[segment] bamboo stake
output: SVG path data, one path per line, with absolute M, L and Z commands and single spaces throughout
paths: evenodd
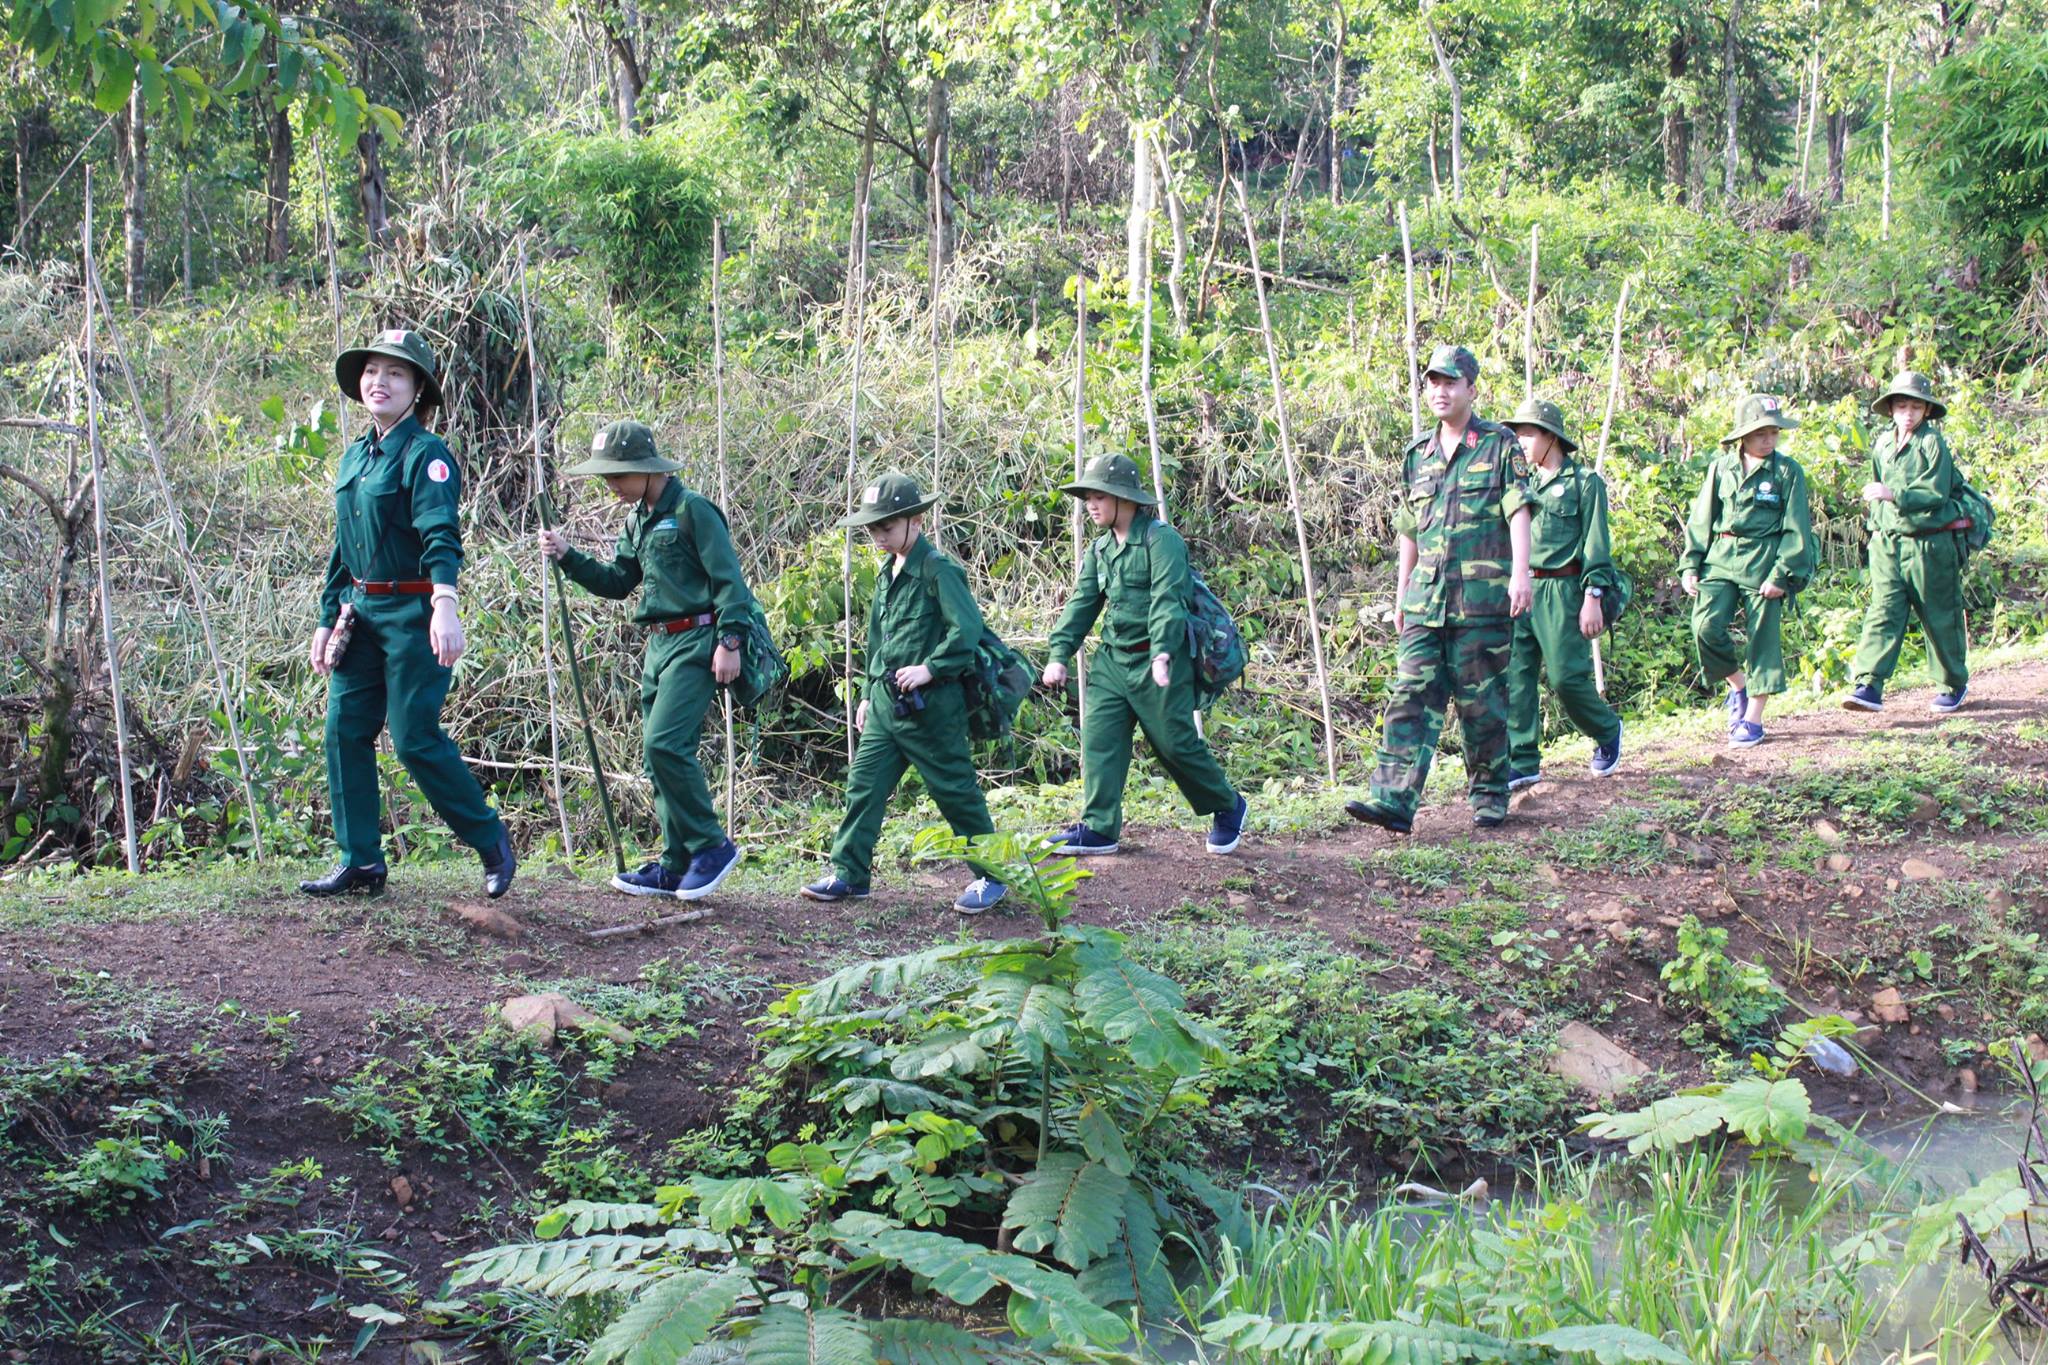
M 93 293 L 89 283 L 97 271 L 93 240 L 92 167 L 86 166 L 84 174 L 84 202 L 81 231 L 84 271 L 86 277 L 83 362 L 87 404 L 87 435 L 91 468 L 97 578 L 103 641 L 109 671 L 111 700 L 114 715 L 126 862 L 130 874 L 141 873 L 126 716 L 116 626 L 108 568 L 108 537 L 105 507 L 105 466 L 99 430 L 99 400 L 97 390 L 96 324 Z
M 1074 385 L 1072 411 L 1072 433 L 1076 480 L 1083 476 L 1085 468 L 1085 370 L 1087 315 L 1086 275 L 1085 269 L 1076 271 L 1076 323 Z M 1072 544 L 1077 576 L 1084 550 L 1085 501 L 1075 497 L 1071 514 Z M 1076 690 L 1077 718 L 1085 731 L 1086 705 L 1086 653 L 1077 649 L 1073 672 Z M 1080 762 L 1085 781 L 1086 760 L 1084 751 Z
M 87 281 L 108 329 L 157 485 L 171 523 L 180 563 L 201 627 L 203 640 L 212 666 L 231 747 L 234 752 L 248 810 L 254 857 L 259 861 L 265 858 L 258 799 L 241 734 L 239 711 L 232 694 L 225 664 L 211 621 L 210 598 L 197 573 L 187 524 L 174 498 L 160 450 L 144 406 L 144 398 L 95 265 Z
M 1617 404 L 1621 370 L 1621 339 L 1627 303 L 1634 276 L 1625 278 L 1617 300 L 1612 333 L 1610 379 L 1604 415 L 1595 458 L 1595 475 L 1602 474 L 1614 414 Z M 1600 639 L 1596 637 L 1592 644 L 1592 653 L 1596 691 L 1605 696 L 1604 664 Z
M 1149 456 L 1158 517 L 1163 521 L 1167 520 L 1163 481 L 1162 458 L 1159 437 L 1156 395 L 1153 385 L 1153 255 L 1149 235 L 1144 253 L 1143 310 L 1141 326 L 1140 383 L 1147 433 Z
M 1334 719 L 1309 540 L 1301 505 L 1299 483 L 1285 404 L 1281 370 L 1264 277 L 1259 273 L 1258 242 L 1242 181 L 1233 178 L 1233 186 L 1240 208 L 1253 274 L 1273 398 L 1279 446 L 1286 475 L 1306 598 L 1307 617 L 1316 671 L 1323 728 L 1323 744 L 1327 778 L 1333 785 L 1337 781 Z
M 929 295 L 932 403 L 932 445 L 930 494 L 936 495 L 940 485 L 946 413 L 943 386 L 943 370 L 942 281 L 944 269 L 944 211 L 941 169 L 945 152 L 944 133 L 935 135 L 928 195 L 932 210 L 929 257 L 930 289 Z M 942 504 L 935 504 L 930 510 L 930 527 L 935 536 L 939 529 Z
M 1881 134 L 1883 176 L 1881 208 L 1881 241 L 1888 241 L 1891 222 L 1892 188 L 1892 150 L 1891 133 L 1894 83 L 1896 62 L 1892 61 L 1887 64 L 1887 76 L 1885 92 L 1885 114 Z
M 731 509 L 731 499 L 726 451 L 726 406 L 722 311 L 722 274 L 724 249 L 721 218 L 714 218 L 711 290 L 714 375 L 714 450 L 720 508 Z M 725 813 L 728 823 L 732 820 L 736 802 L 736 748 L 734 710 L 730 688 L 721 688 L 725 754 Z
M 548 565 L 544 554 L 540 580 L 543 620 L 542 655 L 548 708 L 550 751 L 550 779 L 562 837 L 564 858 L 574 860 L 574 846 L 562 779 L 558 686 L 549 635 L 555 607 L 552 575 L 547 572 Z M 524 239 L 518 243 L 518 268 L 523 329 L 529 375 L 531 446 L 534 486 L 538 490 L 546 485 L 539 392 L 540 381 L 527 277 L 528 266 Z
M 1530 268 L 1527 301 L 1524 313 L 1525 401 L 1534 397 L 1534 365 L 1535 307 L 1537 298 L 1540 224 L 1532 224 L 1530 235 Z
M 1421 427 L 1419 360 L 1417 354 L 1417 323 L 1415 293 L 1414 260 L 1406 204 L 1404 199 L 1397 205 L 1404 258 L 1406 293 L 1406 338 L 1412 430 L 1420 433 Z
M 849 409 L 849 431 L 844 486 L 844 500 L 849 517 L 856 511 L 856 484 L 860 429 L 860 394 L 865 336 L 866 240 L 871 181 L 863 178 L 855 208 L 852 281 L 853 295 L 848 304 L 853 312 L 852 382 Z M 843 655 L 844 671 L 843 700 L 846 757 L 850 772 L 856 748 L 852 594 L 854 531 L 848 527 L 843 533 L 842 558 Z

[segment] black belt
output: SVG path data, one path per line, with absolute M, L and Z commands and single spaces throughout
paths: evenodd
M 717 621 L 714 613 L 703 613 L 664 621 L 648 623 L 644 628 L 650 633 L 677 634 L 688 630 L 711 626 Z
M 1553 570 L 1531 568 L 1532 577 L 1538 579 L 1550 579 L 1576 577 L 1580 576 L 1582 570 L 1580 561 L 1573 561 L 1562 568 Z

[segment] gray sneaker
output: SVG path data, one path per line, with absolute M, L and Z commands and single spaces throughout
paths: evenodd
M 1005 897 L 1007 890 L 1005 884 L 985 877 L 978 877 L 969 883 L 954 902 L 954 909 L 963 914 L 979 914 L 993 907 Z

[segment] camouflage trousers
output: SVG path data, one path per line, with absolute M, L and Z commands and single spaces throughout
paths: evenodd
M 1411 818 L 1420 802 L 1441 733 L 1446 706 L 1455 701 L 1458 710 L 1471 804 L 1476 813 L 1506 811 L 1509 754 L 1507 669 L 1513 635 L 1510 617 L 1468 620 L 1441 627 L 1407 626 L 1399 640 L 1396 680 L 1385 716 L 1384 735 L 1370 789 L 1374 803 Z

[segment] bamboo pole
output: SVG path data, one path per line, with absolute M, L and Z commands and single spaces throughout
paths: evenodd
M 844 483 L 844 501 L 849 517 L 856 511 L 856 485 L 860 432 L 860 396 L 865 338 L 866 242 L 871 180 L 863 177 L 856 203 L 852 236 L 852 296 L 847 303 L 853 313 L 852 381 L 849 408 L 849 431 Z M 849 527 L 843 531 L 842 559 L 843 705 L 846 757 L 850 772 L 856 749 L 852 592 L 854 531 Z
M 1140 383 L 1153 485 L 1159 520 L 1167 521 L 1156 395 L 1153 385 L 1153 340 L 1154 324 L 1153 255 L 1149 235 L 1143 256 L 1144 275 L 1142 301 L 1140 364 Z
M 1074 381 L 1072 411 L 1072 435 L 1076 479 L 1083 477 L 1085 466 L 1085 405 L 1087 298 L 1085 268 L 1076 273 L 1076 323 Z M 1085 502 L 1075 497 L 1071 513 L 1072 545 L 1077 576 L 1084 549 Z M 1085 731 L 1086 705 L 1086 651 L 1077 650 L 1073 670 L 1076 690 L 1077 718 Z M 1086 761 L 1085 750 L 1080 763 L 1085 780 Z
M 1881 130 L 1882 166 L 1881 241 L 1888 241 L 1891 222 L 1892 190 L 1892 145 L 1891 134 L 1894 86 L 1896 62 L 1891 60 L 1887 66 L 1887 75 L 1885 91 L 1885 115 Z
M 90 283 L 97 270 L 93 239 L 92 170 L 88 165 L 84 173 L 84 200 L 81 232 L 84 272 L 86 278 L 83 363 L 87 403 L 87 436 L 91 469 L 97 578 L 103 642 L 109 671 L 111 702 L 115 722 L 117 759 L 127 868 L 132 875 L 141 873 L 127 725 L 117 633 L 108 568 L 108 535 L 105 505 L 105 464 L 99 430 L 95 307 Z
M 929 260 L 930 285 L 929 294 L 931 365 L 932 442 L 930 495 L 937 495 L 940 485 L 946 414 L 943 385 L 944 348 L 943 337 L 944 210 L 941 170 L 945 153 L 944 133 L 935 134 L 928 194 L 932 209 Z M 931 532 L 938 533 L 943 504 L 935 503 L 929 511 Z
M 1397 205 L 1404 258 L 1406 293 L 1406 339 L 1412 431 L 1420 433 L 1421 425 L 1419 362 L 1417 352 L 1417 321 L 1415 291 L 1414 259 L 1406 203 L 1404 199 Z
M 1251 262 L 1272 392 L 1279 445 L 1285 471 L 1301 569 L 1305 585 L 1307 617 L 1316 672 L 1323 728 L 1323 744 L 1327 778 L 1333 785 L 1337 781 L 1334 719 L 1309 540 L 1301 505 L 1299 482 L 1284 398 L 1284 387 L 1264 277 L 1259 273 L 1258 240 L 1242 181 L 1233 178 L 1233 186 L 1239 205 Z
M 1600 434 L 1596 449 L 1595 468 L 1596 475 L 1602 475 L 1614 413 L 1617 405 L 1621 371 L 1621 341 L 1627 303 L 1634 276 L 1625 277 L 1618 297 L 1613 321 L 1609 386 Z M 1604 663 L 1600 639 L 1596 637 L 1592 644 L 1592 653 L 1596 691 L 1605 696 Z
M 239 711 L 231 690 L 227 670 L 212 624 L 209 596 L 198 576 L 186 522 L 174 498 L 161 453 L 144 406 L 144 398 L 95 264 L 87 282 L 104 318 L 142 436 L 156 484 L 170 520 L 181 567 L 191 595 L 214 676 L 230 744 L 234 752 L 249 816 L 253 854 L 260 862 L 265 856 L 261 826 L 261 811 L 241 734 Z
M 543 620 L 542 654 L 548 709 L 550 749 L 550 779 L 559 821 L 565 859 L 574 859 L 573 833 L 567 812 L 562 773 L 558 685 L 549 637 L 554 613 L 554 575 L 547 572 L 549 565 L 544 554 L 540 579 Z M 524 239 L 518 243 L 518 265 L 522 322 L 529 375 L 531 446 L 534 487 L 538 490 L 546 486 L 539 390 L 540 380 L 527 276 L 528 264 Z
M 1532 224 L 1530 232 L 1530 267 L 1527 300 L 1524 313 L 1525 401 L 1534 397 L 1535 337 L 1535 307 L 1537 298 L 1540 224 Z
M 722 220 L 714 216 L 711 291 L 713 335 L 714 405 L 714 454 L 720 506 L 730 517 L 731 499 L 726 448 L 726 406 L 722 308 L 722 274 L 724 254 Z M 720 688 L 723 719 L 725 770 L 725 816 L 728 823 L 732 822 L 736 800 L 736 745 L 734 710 L 730 688 Z

